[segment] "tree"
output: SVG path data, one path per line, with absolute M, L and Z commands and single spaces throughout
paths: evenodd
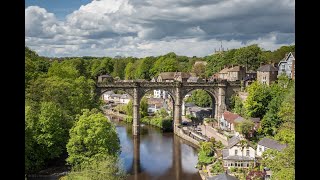
M 58 105 L 52 102 L 42 102 L 39 116 L 39 120 L 37 124 L 38 133 L 36 139 L 39 145 L 43 145 L 45 147 L 48 154 L 47 158 L 50 159 L 55 158 L 60 156 L 65 149 L 65 145 L 67 144 L 68 136 L 68 131 L 71 125 L 70 121 L 68 121 L 63 112 Z
M 132 100 L 129 100 L 128 104 L 126 106 L 126 114 L 129 116 L 133 116 L 133 104 Z
M 140 112 L 141 118 L 142 118 L 148 115 L 148 105 L 147 98 L 143 97 L 141 100 L 140 105 Z
M 155 113 L 157 117 L 165 118 L 169 116 L 169 115 L 165 108 L 161 108 L 160 110 L 156 111 L 156 113 Z
M 196 90 L 192 92 L 191 97 L 186 100 L 186 102 L 194 102 L 197 106 L 204 107 L 211 107 L 212 105 L 212 101 L 211 97 L 206 91 L 202 90 Z
M 295 145 L 293 144 L 289 144 L 286 148 L 281 151 L 278 151 L 273 149 L 269 149 L 262 153 L 262 165 L 271 169 L 272 171 L 272 177 L 273 179 L 277 179 L 290 180 L 295 179 Z
M 267 85 L 261 83 L 257 81 L 255 81 L 246 88 L 246 89 L 249 94 L 247 98 L 244 102 L 244 106 L 246 110 L 246 113 L 248 117 L 257 117 L 262 118 L 265 114 L 267 109 L 264 107 L 267 107 L 272 98 L 271 93 L 270 95 L 270 90 Z
M 126 66 L 125 71 L 125 79 L 127 80 L 134 79 L 135 66 L 134 68 L 133 63 L 129 62 Z
M 241 99 L 238 95 L 232 95 L 231 98 L 231 106 L 230 104 L 232 111 L 233 112 L 240 115 L 240 116 L 244 116 L 246 115 L 245 110 L 243 103 Z
M 262 52 L 260 48 L 257 44 L 254 44 L 249 46 L 240 48 L 236 50 L 236 51 L 234 54 L 234 61 L 238 63 L 239 65 L 243 65 L 245 66 L 247 70 L 256 70 L 260 65 L 261 59 L 259 59 L 259 56 Z
M 192 69 L 192 72 L 196 74 L 196 76 L 200 77 L 201 78 L 205 78 L 205 65 L 201 63 L 197 63 L 196 65 L 195 63 Z
M 251 134 L 254 126 L 254 124 L 251 120 L 247 120 L 247 119 L 241 122 L 236 125 L 236 130 L 242 134 L 245 135 L 246 138 L 249 138 L 250 132 Z
M 71 172 L 69 173 L 65 176 L 60 179 L 62 180 L 71 180 L 80 179 L 101 180 L 123 180 L 126 178 L 126 174 L 122 166 L 117 166 L 119 161 L 119 159 L 113 156 L 108 155 L 104 158 L 96 159 L 89 162 L 91 163 L 84 163 L 78 166 L 72 168 Z
M 94 109 L 90 111 L 88 109 L 84 109 L 82 115 L 78 117 L 74 125 L 70 131 L 70 137 L 69 141 L 67 145 L 67 149 L 69 156 L 67 159 L 67 162 L 72 165 L 77 165 L 86 162 L 90 161 L 91 159 L 102 158 L 106 157 L 108 155 L 114 156 L 118 156 L 120 152 L 120 142 L 116 132 L 115 127 L 103 114 Z

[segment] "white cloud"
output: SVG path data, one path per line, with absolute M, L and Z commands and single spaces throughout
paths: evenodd
M 294 43 L 294 12 L 295 0 L 289 0 L 280 1 L 274 0 L 265 1 L 255 0 L 204 0 L 200 2 L 195 0 L 101 0 L 94 0 L 68 15 L 64 21 L 57 21 L 55 15 L 38 6 L 30 6 L 25 9 L 26 20 L 25 29 L 26 35 L 25 39 L 26 45 L 35 50 L 41 55 L 48 56 L 113 56 L 117 55 L 142 57 L 160 55 L 170 52 L 174 52 L 180 55 L 195 56 L 204 56 L 212 53 L 216 49 L 220 47 L 220 40 L 225 48 L 236 48 L 255 43 L 268 50 L 273 50 L 281 46 Z

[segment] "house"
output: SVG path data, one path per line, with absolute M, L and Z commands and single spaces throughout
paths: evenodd
M 255 150 L 250 142 L 244 139 L 243 139 L 236 135 L 232 137 L 232 138 L 228 140 L 228 146 L 224 149 L 222 151 L 223 163 L 224 167 L 230 169 L 231 167 L 244 168 L 248 168 L 251 166 L 255 166 Z M 246 142 L 243 145 L 242 142 Z M 243 141 L 240 140 L 245 140 Z
M 154 113 L 159 110 L 164 106 L 165 101 L 163 99 L 157 98 L 149 98 L 148 101 L 148 113 Z
M 158 89 L 160 90 L 154 90 L 154 96 L 152 97 L 156 98 L 160 98 L 167 99 L 169 96 L 168 92 L 164 90 Z
M 268 149 L 274 149 L 280 151 L 281 151 L 287 146 L 286 144 L 282 144 L 275 140 L 268 138 L 264 137 L 266 138 L 264 138 L 258 142 L 257 148 L 256 153 L 257 151 L 256 155 L 259 157 L 261 157 L 264 151 L 266 151 Z
M 112 76 L 108 74 L 104 74 L 106 75 L 102 75 L 98 76 L 98 81 L 99 83 L 104 82 L 113 82 L 113 80 L 114 80 Z
M 190 73 L 184 72 L 163 72 L 159 74 L 156 81 L 159 82 L 173 82 L 175 81 L 186 82 L 191 75 Z
M 262 66 L 257 69 L 257 80 L 263 84 L 265 84 L 269 85 L 273 82 L 277 80 L 278 70 L 277 68 L 270 64 L 267 64 Z
M 207 65 L 207 62 L 205 61 L 195 61 L 195 62 L 193 66 L 200 64 L 201 64 L 205 66 Z
M 115 93 L 112 91 L 105 91 L 107 92 L 103 93 L 102 98 L 104 101 L 110 101 L 111 100 L 110 96 Z
M 182 105 L 182 116 L 185 116 L 186 114 L 186 110 L 191 107 L 196 106 L 194 103 L 185 103 L 183 100 Z
M 230 81 L 234 81 L 243 80 L 246 75 L 246 71 L 244 67 L 240 66 L 235 66 L 228 69 L 228 79 L 226 80 Z
M 195 117 L 199 120 L 203 120 L 204 118 L 208 118 L 212 116 L 212 109 L 210 108 L 204 108 L 196 106 L 193 106 L 186 108 L 186 115 L 190 114 L 191 115 L 194 117 Z
M 246 74 L 243 80 L 244 82 L 244 87 L 247 87 L 248 86 L 256 80 L 257 76 L 257 72 L 252 70 L 250 70 L 245 73 Z
M 188 78 L 187 82 L 193 82 L 197 83 L 201 82 L 205 82 L 206 81 L 202 79 L 202 78 L 194 76 L 192 76 Z
M 130 100 L 130 96 L 127 94 L 122 94 L 120 97 L 120 103 L 123 104 L 128 104 Z
M 216 176 L 208 177 L 207 176 L 206 180 L 239 180 L 239 179 L 226 173 L 223 173 Z
M 229 81 L 235 81 L 242 80 L 244 79 L 246 75 L 246 71 L 244 67 L 240 66 L 233 66 L 229 68 L 227 67 L 221 70 L 218 74 L 219 74 L 218 77 L 220 79 L 225 79 Z
M 229 68 L 227 67 L 225 68 L 220 71 L 219 70 L 218 77 L 220 79 L 228 79 L 228 72 Z
M 120 97 L 123 95 L 121 94 L 111 94 L 109 98 L 109 101 L 113 101 L 115 103 L 120 103 Z
M 182 72 L 175 72 L 174 76 L 174 80 L 177 81 L 183 82 L 187 82 L 187 81 L 191 75 L 190 73 Z
M 173 82 L 174 80 L 174 73 L 176 72 L 163 72 L 159 74 L 156 80 L 158 82 Z
M 225 111 L 221 116 L 219 124 L 221 129 L 229 131 L 233 131 L 235 130 L 235 126 L 234 122 L 238 117 L 239 119 L 240 115 L 232 113 L 233 112 Z
M 152 77 L 151 82 L 157 82 L 157 79 L 154 77 Z
M 288 76 L 289 78 L 294 79 L 295 75 L 295 52 L 290 52 L 285 55 L 285 58 L 278 63 L 279 70 L 278 71 L 278 76 L 281 76 L 279 75 L 284 74 Z

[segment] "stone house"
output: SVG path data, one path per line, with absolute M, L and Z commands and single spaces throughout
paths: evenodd
M 230 169 L 231 167 L 244 168 L 248 168 L 251 166 L 255 166 L 255 149 L 254 149 L 252 144 L 246 140 L 241 138 L 238 136 L 233 136 L 232 138 L 228 140 L 228 145 L 226 148 L 222 150 L 223 164 L 225 168 Z M 241 144 L 241 140 L 244 140 L 246 143 L 243 145 Z
M 159 82 L 174 82 L 174 76 L 175 72 L 163 72 L 159 74 L 156 81 Z
M 267 150 L 268 149 L 274 149 L 280 151 L 281 151 L 287 146 L 286 144 L 282 144 L 275 140 L 271 139 L 264 137 L 266 138 L 264 138 L 258 142 L 256 153 L 257 156 L 260 157 L 262 156 L 263 152 Z
M 101 82 L 113 82 L 113 80 L 114 80 L 112 76 L 108 74 L 104 74 L 106 75 L 102 75 L 98 76 L 98 80 L 99 84 Z
M 164 105 L 165 101 L 163 99 L 157 98 L 149 98 L 148 101 L 148 113 L 154 113 L 159 110 L 163 107 L 164 107 Z
M 235 128 L 235 122 L 234 122 L 237 118 L 241 117 L 240 115 L 227 111 L 225 111 L 221 116 L 221 118 L 219 120 L 219 125 L 221 129 L 229 131 L 234 132 Z
M 244 79 L 246 75 L 246 71 L 244 67 L 240 66 L 233 66 L 229 68 L 227 67 L 223 69 L 219 72 L 219 76 L 217 77 L 220 79 L 225 79 L 229 81 L 235 81 L 242 80 Z
M 257 72 L 252 70 L 248 70 L 250 71 L 247 71 L 245 76 L 243 80 L 244 82 L 244 87 L 247 87 L 248 86 L 257 79 Z
M 193 76 L 192 76 L 188 78 L 187 82 L 191 82 L 200 83 L 198 82 L 202 83 L 200 82 L 205 82 L 205 80 L 199 77 Z
M 280 76 L 282 74 L 286 74 L 288 78 L 294 79 L 295 75 L 295 52 L 290 52 L 286 54 L 285 58 L 281 60 L 278 64 L 279 69 L 278 72 L 278 76 Z
M 235 66 L 228 69 L 228 79 L 226 80 L 230 81 L 234 81 L 243 80 L 246 75 L 246 71 L 244 67 L 240 66 Z
M 219 70 L 218 77 L 220 79 L 228 79 L 228 72 L 229 68 L 227 67 L 225 68 L 220 71 Z
M 270 64 L 267 64 L 262 66 L 257 69 L 257 80 L 263 84 L 265 84 L 269 85 L 273 82 L 277 80 L 278 70 L 277 68 Z

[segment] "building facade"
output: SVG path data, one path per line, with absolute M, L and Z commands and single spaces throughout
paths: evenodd
M 278 70 L 277 68 L 270 64 L 268 64 L 261 66 L 257 71 L 257 79 L 260 83 L 269 85 L 273 82 L 277 80 Z
M 279 67 L 278 74 L 279 75 L 284 74 L 288 77 L 292 79 L 294 79 L 295 75 L 295 53 L 293 52 L 288 52 L 290 53 L 286 54 L 285 58 L 279 62 L 278 67 Z
M 248 168 L 251 166 L 255 166 L 255 150 L 251 144 L 247 141 L 244 139 L 242 139 L 238 136 L 233 136 L 228 142 L 228 146 L 224 149 L 222 150 L 223 162 L 224 167 L 228 169 L 232 167 L 243 168 Z M 241 144 L 241 140 L 243 140 L 247 143 L 245 145 Z

